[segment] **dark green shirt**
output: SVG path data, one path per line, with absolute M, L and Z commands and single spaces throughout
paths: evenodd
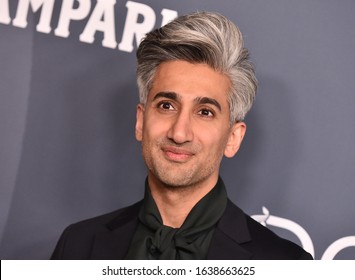
M 195 205 L 180 228 L 174 228 L 163 225 L 162 219 L 153 197 L 151 195 L 147 181 L 144 200 L 139 215 L 139 222 L 138 227 L 133 237 L 126 259 L 149 259 L 154 260 L 165 259 L 169 260 L 180 259 L 190 260 L 197 259 L 206 259 L 208 251 L 217 223 L 223 214 L 227 204 L 227 196 L 224 184 L 221 178 L 219 178 L 216 186 Z

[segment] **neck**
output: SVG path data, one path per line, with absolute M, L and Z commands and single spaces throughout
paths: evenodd
M 167 186 L 163 183 L 152 178 L 152 176 L 148 176 L 148 182 L 152 196 L 157 206 L 163 221 L 163 224 L 175 228 L 180 228 L 193 207 L 216 185 L 218 178 L 218 174 L 217 176 L 206 181 L 192 186 L 180 187 L 175 187 Z

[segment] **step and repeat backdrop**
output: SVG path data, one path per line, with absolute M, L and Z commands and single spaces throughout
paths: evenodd
M 246 46 L 256 67 L 259 86 L 255 105 L 247 117 L 248 130 L 241 149 L 235 158 L 223 161 L 221 174 L 226 184 L 229 197 L 247 213 L 280 235 L 301 245 L 318 259 L 355 259 L 355 15 L 355 2 L 351 0 L 337 1 L 223 0 L 157 1 L 81 0 L 0 0 L 0 258 L 5 259 L 48 259 L 63 229 L 71 223 L 126 206 L 143 197 L 146 172 L 139 145 L 134 136 L 135 116 L 138 94 L 135 79 L 135 50 L 145 33 L 166 23 L 177 16 L 196 11 L 213 11 L 223 13 L 239 26 L 244 35 Z

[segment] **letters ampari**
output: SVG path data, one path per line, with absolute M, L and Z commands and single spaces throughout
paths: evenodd
M 148 5 L 128 0 L 122 9 L 126 9 L 126 17 L 121 39 L 120 43 L 117 42 L 116 33 L 116 29 L 117 25 L 116 20 L 116 0 L 98 0 L 94 1 L 88 0 L 63 0 L 61 4 L 60 13 L 55 28 L 51 25 L 53 14 L 55 0 L 19 0 L 17 5 L 16 12 L 12 20 L 10 13 L 10 0 L 0 0 L 0 23 L 11 25 L 21 28 L 26 28 L 28 24 L 27 19 L 30 11 L 39 13 L 39 19 L 35 29 L 38 32 L 49 34 L 53 31 L 55 36 L 66 38 L 70 36 L 70 27 L 72 22 L 85 20 L 86 24 L 78 39 L 82 42 L 93 44 L 96 32 L 100 32 L 103 34 L 102 45 L 104 47 L 115 49 L 116 48 L 121 51 L 130 52 L 134 51 L 134 40 L 137 46 L 145 34 L 153 29 L 157 21 L 156 12 Z M 160 13 L 161 17 L 161 26 L 178 16 L 176 11 L 168 9 L 162 9 Z

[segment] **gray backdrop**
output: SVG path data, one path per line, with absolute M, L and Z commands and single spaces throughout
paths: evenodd
M 68 224 L 126 206 L 142 197 L 146 170 L 141 158 L 140 146 L 134 138 L 135 109 L 138 99 L 135 81 L 135 38 L 133 52 L 101 45 L 104 37 L 110 34 L 97 30 L 93 43 L 81 42 L 80 37 L 94 13 L 100 14 L 100 1 L 55 1 L 52 15 L 46 11 L 51 30 L 46 33 L 35 28 L 40 21 L 45 22 L 44 7 L 50 8 L 51 1 L 0 0 L 0 258 L 5 259 L 48 259 L 62 231 Z M 162 24 L 162 10 L 167 9 L 182 14 L 198 10 L 218 11 L 232 19 L 241 29 L 255 65 L 260 84 L 256 103 L 247 118 L 248 132 L 241 149 L 235 158 L 223 161 L 221 172 L 231 199 L 249 214 L 253 215 L 279 234 L 301 245 L 306 235 L 314 248 L 315 259 L 321 259 L 325 251 L 331 247 L 335 259 L 355 259 L 355 143 L 355 70 L 355 1 L 307 0 L 290 1 L 276 0 L 258 0 L 120 1 L 107 1 L 107 5 L 117 2 L 114 8 L 114 33 L 117 43 L 121 42 L 124 29 L 130 30 L 126 20 L 128 14 L 134 15 L 134 7 L 142 10 L 142 14 L 136 17 L 136 23 L 148 24 L 148 12 L 155 11 L 157 28 Z M 68 22 L 70 34 L 67 38 L 55 34 L 64 4 L 74 2 L 73 10 L 88 6 L 87 16 Z M 28 24 L 25 28 L 13 21 L 17 14 L 25 11 L 26 2 L 33 2 L 26 15 Z M 107 23 L 112 15 L 107 7 L 105 15 L 97 18 Z M 47 6 L 36 7 L 35 3 L 43 2 Z

